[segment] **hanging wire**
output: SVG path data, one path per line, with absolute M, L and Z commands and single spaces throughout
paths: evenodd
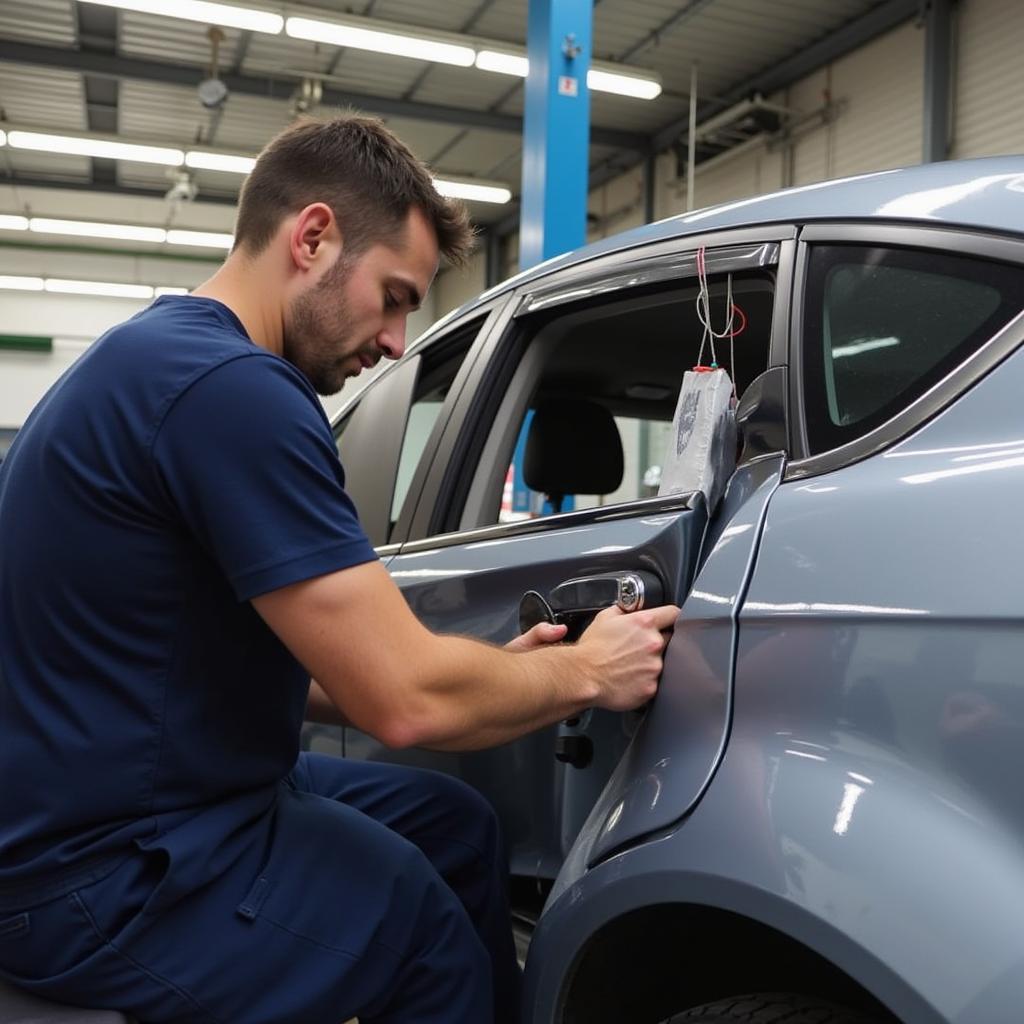
M 703 327 L 703 332 L 696 366 L 701 367 L 706 344 L 710 346 L 711 360 L 710 369 L 718 369 L 715 340 L 729 339 L 730 349 L 730 373 L 735 379 L 735 338 L 746 330 L 747 318 L 744 312 L 733 300 L 732 281 L 732 274 L 727 274 L 726 297 L 726 320 L 721 332 L 713 329 L 710 305 L 710 295 L 706 270 L 705 247 L 701 246 L 697 251 L 696 258 L 698 282 L 698 295 L 696 301 L 697 316 Z M 740 324 L 735 324 L 738 316 Z

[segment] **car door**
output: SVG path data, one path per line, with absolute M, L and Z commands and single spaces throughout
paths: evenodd
M 491 336 L 438 442 L 405 542 L 388 567 L 416 614 L 431 628 L 504 644 L 517 633 L 520 598 L 531 589 L 549 597 L 566 581 L 612 573 L 644 573 L 659 584 L 665 601 L 683 602 L 697 567 L 709 518 L 702 494 L 657 495 L 656 470 L 667 441 L 682 373 L 697 361 L 701 332 L 695 315 L 697 244 L 677 242 L 610 258 L 516 292 Z M 498 748 L 465 754 L 386 750 L 370 738 L 346 731 L 347 755 L 425 765 L 458 775 L 488 795 L 503 821 L 514 877 L 551 881 L 642 718 L 642 713 L 617 714 L 594 710 L 534 733 Z M 779 327 L 777 273 L 785 229 L 775 228 L 708 239 L 705 253 L 713 310 L 723 313 L 727 286 L 745 309 L 749 331 L 731 366 L 741 392 L 768 367 Z M 558 428 L 544 434 L 541 459 L 555 491 L 559 471 L 574 481 L 572 511 L 547 515 L 510 509 L 507 495 L 523 440 L 551 409 Z M 607 480 L 601 467 L 615 455 L 610 425 L 626 443 L 622 483 Z M 581 460 L 595 468 L 590 492 Z

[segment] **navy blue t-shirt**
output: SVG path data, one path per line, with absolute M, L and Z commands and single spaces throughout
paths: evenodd
M 106 334 L 54 385 L 29 417 L 0 468 L 0 887 L 36 884 L 59 891 L 96 876 L 134 848 L 161 848 L 177 863 L 183 888 L 200 884 L 236 854 L 231 844 L 272 805 L 279 784 L 296 760 L 309 676 L 252 608 L 250 597 L 375 558 L 349 498 L 328 422 L 307 379 L 294 366 L 254 344 L 233 312 L 213 299 L 168 296 Z

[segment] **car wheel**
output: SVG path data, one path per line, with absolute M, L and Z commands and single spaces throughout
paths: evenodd
M 724 1022 L 746 1022 L 750 1024 L 835 1024 L 882 1024 L 882 1019 L 814 998 L 788 993 L 758 993 L 729 998 L 689 1009 L 664 1020 L 662 1024 L 720 1024 Z

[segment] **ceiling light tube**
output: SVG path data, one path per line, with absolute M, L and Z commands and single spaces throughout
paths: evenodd
M 0 130 L 0 146 L 6 145 L 7 141 L 7 136 L 5 131 Z
M 131 241 L 162 243 L 166 241 L 167 231 L 162 228 L 137 225 L 77 221 L 47 218 L 34 217 L 29 220 L 29 229 L 37 233 L 70 235 Z
M 166 234 L 166 240 L 169 244 L 200 247 L 231 249 L 234 240 L 232 234 L 176 229 L 169 229 Z
M 16 215 L 0 215 L 0 230 L 27 230 L 29 226 L 29 221 L 27 217 Z
M 81 0 L 87 3 L 142 13 L 160 15 L 221 26 L 275 35 L 281 32 L 284 20 L 280 14 L 262 10 L 203 0 Z
M 476 53 L 472 47 L 437 40 L 422 36 L 362 27 L 356 25 L 299 17 L 288 17 L 285 26 L 286 35 L 294 38 L 387 54 L 465 67 L 473 66 Z
M 143 299 L 153 298 L 153 286 L 145 285 L 58 279 L 45 279 L 43 289 L 47 292 L 65 294 L 92 295 L 111 297 Z
M 485 49 L 478 52 L 476 56 L 475 65 L 478 69 L 522 77 L 526 77 L 528 73 L 529 62 L 527 57 L 506 52 Z
M 610 93 L 635 98 L 650 100 L 660 95 L 662 88 L 659 82 L 654 79 L 592 66 L 587 73 L 587 83 L 590 90 Z
M 183 296 L 189 294 L 189 289 L 184 287 L 172 286 L 157 286 L 154 290 L 155 297 L 169 296 Z
M 219 171 L 244 175 L 250 173 L 256 162 L 256 158 L 245 156 L 196 150 L 186 152 L 185 163 L 189 168 Z
M 440 195 L 448 197 L 481 202 L 504 204 L 511 200 L 512 192 L 506 187 L 463 181 L 455 181 L 439 178 L 435 178 L 433 183 L 435 188 Z
M 44 280 L 40 277 L 14 276 L 4 275 L 0 275 L 0 289 L 35 291 L 42 291 L 44 287 Z
M 184 161 L 185 154 L 181 149 L 132 144 L 88 136 L 59 135 L 19 130 L 10 130 L 7 139 L 8 145 L 14 148 L 45 152 L 176 166 L 180 166 Z

